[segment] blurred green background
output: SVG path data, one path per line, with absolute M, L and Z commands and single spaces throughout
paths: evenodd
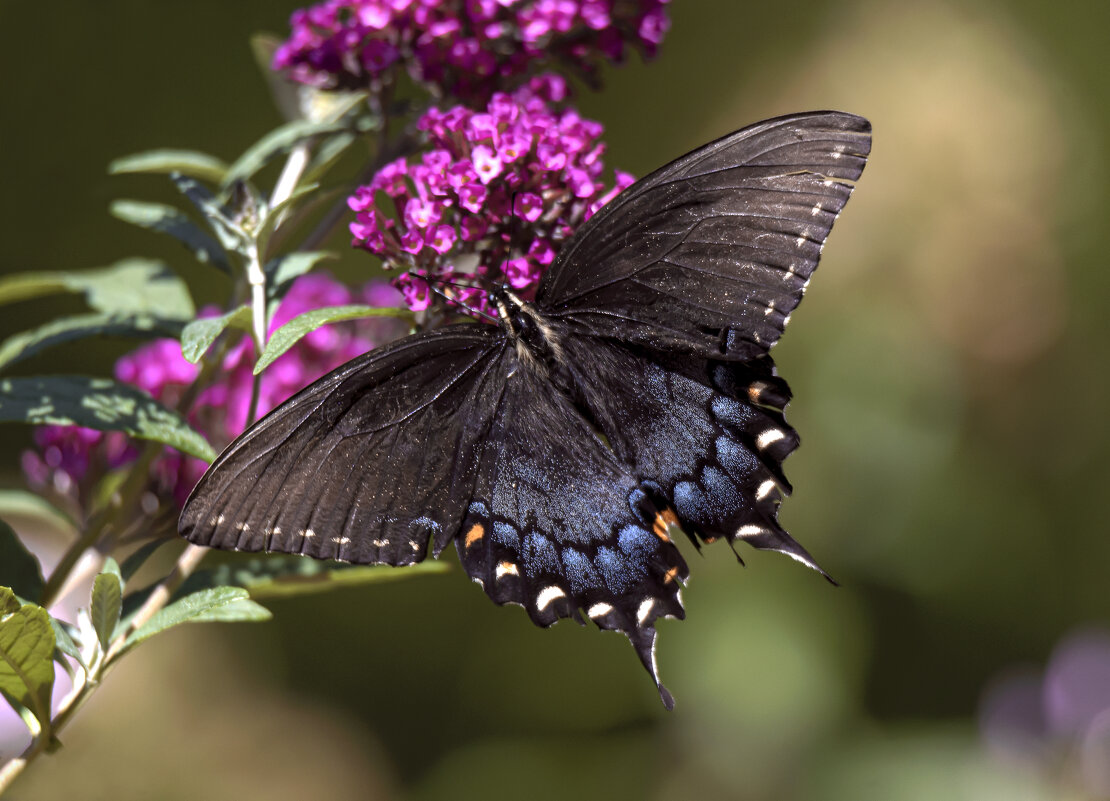
M 786 465 L 797 492 L 783 507 L 783 522 L 842 584 L 838 590 L 780 556 L 745 552 L 746 570 L 721 545 L 691 558 L 686 622 L 661 621 L 658 662 L 678 705 L 667 715 L 624 638 L 566 624 L 536 630 L 517 608 L 497 609 L 460 572 L 270 605 L 276 620 L 264 625 L 184 628 L 154 641 L 118 669 L 65 735 L 66 749 L 32 767 L 11 795 L 21 799 L 567 798 L 884 800 L 1096 798 L 1078 771 L 1078 745 L 1065 743 L 1046 756 L 1015 761 L 986 746 L 977 719 L 985 691 L 1021 664 L 1040 671 L 1067 633 L 1110 619 L 1110 540 L 1106 517 L 1110 273 L 1105 256 L 1110 109 L 1106 56 L 1110 4 L 1095 1 L 750 3 L 733 0 L 673 0 L 671 32 L 658 59 L 607 71 L 605 91 L 580 96 L 580 109 L 607 126 L 608 163 L 641 174 L 720 134 L 774 114 L 835 107 L 870 117 L 875 137 L 872 161 L 833 235 L 813 288 L 774 357 L 796 392 L 789 416 L 805 443 Z M 172 3 L 110 2 L 1 5 L 5 249 L 0 270 L 93 268 L 133 254 L 186 259 L 172 244 L 107 216 L 114 197 L 174 200 L 167 182 L 151 177 L 107 177 L 111 158 L 154 147 L 187 146 L 230 159 L 279 121 L 246 45 L 255 30 L 285 34 L 290 0 Z M 107 372 L 129 342 L 55 349 L 19 370 Z M 0 325 L 4 337 L 61 312 L 56 300 L 10 308 Z M 27 430 L 6 427 L 1 483 L 19 487 L 18 454 L 30 441 Z M 340 274 L 357 281 L 370 262 L 344 248 Z M 201 303 L 219 293 L 196 282 Z

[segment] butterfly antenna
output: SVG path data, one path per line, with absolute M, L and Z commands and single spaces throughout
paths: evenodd
M 440 277 L 436 279 L 439 282 L 449 286 L 484 290 L 488 288 L 478 283 L 469 283 L 457 279 Z
M 481 288 L 481 287 L 467 284 L 440 277 L 432 278 L 419 274 L 412 270 L 405 271 L 410 277 L 418 279 L 424 282 L 432 292 L 443 298 L 446 302 L 459 308 L 470 315 L 482 318 L 495 324 L 499 322 L 498 318 L 479 309 L 468 305 L 445 291 L 435 284 L 442 284 L 450 286 L 457 286 L 467 288 Z

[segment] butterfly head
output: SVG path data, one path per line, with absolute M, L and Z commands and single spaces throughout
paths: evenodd
M 489 290 L 490 300 L 498 311 L 500 323 L 513 343 L 523 362 L 539 365 L 549 365 L 562 362 L 563 356 L 559 330 L 551 320 L 542 315 L 534 305 L 524 300 L 505 286 L 497 285 Z

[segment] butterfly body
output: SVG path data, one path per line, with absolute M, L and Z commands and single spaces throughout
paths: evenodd
M 281 551 L 359 563 L 412 564 L 454 543 L 465 572 L 498 604 L 519 603 L 539 626 L 582 616 L 628 636 L 669 708 L 673 700 L 659 682 L 654 653 L 656 618 L 684 616 L 679 588 L 690 572 L 671 535 L 680 528 L 697 544 L 721 539 L 785 553 L 818 570 L 810 555 L 777 524 L 778 503 L 790 490 L 781 462 L 799 443 L 782 412 L 791 395 L 768 354 L 805 290 L 833 221 L 862 171 L 870 146 L 869 125 L 861 118 L 835 111 L 771 119 L 714 142 L 648 176 L 620 194 L 569 239 L 529 303 L 502 286 L 489 289 L 498 324 L 460 324 L 415 335 L 349 362 L 287 401 L 229 446 L 198 485 L 181 515 L 180 530 L 191 541 L 228 549 Z
M 511 342 L 521 362 L 550 374 L 562 372 L 562 362 L 564 355 L 561 341 L 566 332 L 541 314 L 534 305 L 525 301 L 505 287 L 496 287 L 490 290 L 491 301 L 498 310 L 500 324 Z

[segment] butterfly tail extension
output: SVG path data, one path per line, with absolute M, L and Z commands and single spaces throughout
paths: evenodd
M 750 453 L 754 453 L 773 478 L 763 478 L 754 487 L 754 501 L 762 519 L 743 522 L 728 533 L 730 542 L 742 541 L 757 549 L 780 552 L 815 570 L 832 583 L 837 584 L 805 549 L 779 525 L 777 518 L 782 497 L 790 494 L 792 488 L 783 471 L 783 461 L 798 447 L 800 440 L 795 430 L 786 422 L 784 410 L 791 397 L 789 385 L 777 375 L 770 356 L 746 363 L 709 363 L 707 372 L 710 383 L 719 394 L 711 401 L 710 410 L 717 424 L 732 433 Z
M 668 710 L 674 700 L 660 683 L 655 658 L 655 621 L 661 617 L 684 618 L 680 587 L 690 571 L 668 534 L 675 517 L 673 512 L 657 512 L 646 492 L 629 479 L 616 476 L 594 489 L 605 494 L 610 505 L 594 525 L 580 528 L 569 514 L 555 530 L 543 525 L 542 518 L 524 524 L 503 505 L 482 500 L 472 501 L 455 545 L 465 570 L 495 603 L 521 605 L 535 624 L 546 628 L 564 617 L 583 622 L 582 612 L 602 630 L 618 631 L 626 635 L 657 686 Z M 614 482 L 628 496 L 624 504 L 613 490 Z M 605 525 L 605 536 L 596 524 Z

